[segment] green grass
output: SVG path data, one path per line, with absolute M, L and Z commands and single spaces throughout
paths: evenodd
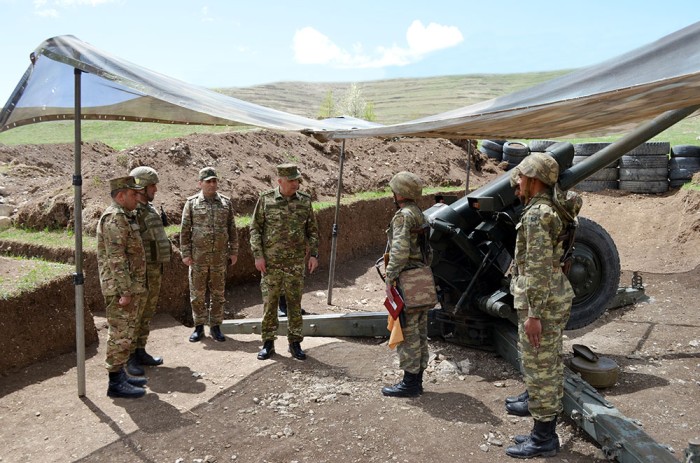
M 73 267 L 69 265 L 35 259 L 9 258 L 20 263 L 22 271 L 18 272 L 16 277 L 0 277 L 0 298 L 5 300 L 23 293 L 34 290 L 42 284 L 58 277 L 69 275 L 74 271 Z
M 10 228 L 0 232 L 0 239 L 10 241 L 26 243 L 59 249 L 68 247 L 70 248 L 74 247 L 75 236 L 72 230 L 43 230 L 39 231 L 35 230 L 19 228 Z M 95 237 L 83 235 L 83 247 L 86 248 L 96 249 L 96 241 Z

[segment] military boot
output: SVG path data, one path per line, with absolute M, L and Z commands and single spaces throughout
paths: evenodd
M 144 348 L 136 348 L 135 353 L 136 358 L 142 366 L 155 366 L 163 364 L 163 357 L 154 357 L 147 353 Z
M 424 371 L 423 369 L 419 371 L 418 376 L 418 383 L 419 393 L 422 395 L 424 391 L 423 390 L 423 375 Z
M 529 399 L 521 402 L 516 402 L 506 403 L 505 407 L 508 414 L 519 416 L 530 416 L 531 414 L 529 410 Z
M 299 341 L 294 341 L 289 344 L 289 351 L 293 356 L 295 358 L 299 360 L 305 360 L 307 357 L 303 350 L 302 349 Z
M 128 380 L 128 378 L 123 369 L 122 369 L 117 372 L 109 372 L 109 380 L 107 394 L 109 397 L 122 398 L 138 398 L 143 396 L 146 392 L 144 388 L 133 385 Z
M 195 330 L 191 335 L 189 338 L 190 343 L 191 342 L 197 342 L 201 340 L 204 336 L 204 326 L 202 325 L 196 325 Z
M 226 341 L 226 338 L 221 331 L 219 325 L 215 325 L 210 328 L 210 334 L 215 341 L 222 342 Z
M 258 360 L 266 360 L 270 358 L 275 352 L 274 345 L 274 340 L 268 340 L 264 342 L 263 347 L 257 355 Z
M 404 377 L 400 382 L 393 386 L 386 386 L 382 388 L 382 394 L 386 396 L 399 397 L 416 397 L 422 394 L 420 390 L 421 386 L 419 382 L 420 378 L 420 374 L 414 374 L 404 370 Z
M 558 436 L 556 432 L 556 419 L 546 422 L 535 420 L 532 432 L 526 440 L 514 446 L 506 448 L 506 454 L 512 457 L 525 459 L 535 457 L 550 457 L 556 455 L 560 447 Z
M 145 372 L 140 363 L 135 353 L 132 353 L 129 357 L 127 363 L 127 371 L 130 375 L 137 376 L 144 376 Z
M 506 397 L 505 402 L 506 404 L 510 403 L 519 402 L 523 402 L 529 400 L 529 394 L 528 390 L 526 390 L 517 396 L 512 396 Z

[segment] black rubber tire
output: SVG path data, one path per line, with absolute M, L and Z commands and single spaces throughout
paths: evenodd
M 700 157 L 678 157 L 670 159 L 669 163 L 669 180 L 690 180 L 694 174 L 700 171 Z
M 618 181 L 584 180 L 573 187 L 579 191 L 592 192 L 608 190 L 615 190 L 619 189 Z
M 700 157 L 700 146 L 692 145 L 676 145 L 671 148 L 671 157 L 691 157 L 695 158 Z
M 671 179 L 669 182 L 669 188 L 679 188 L 683 186 L 686 183 L 690 182 L 690 179 Z
M 528 155 L 530 151 L 527 145 L 523 143 L 519 142 L 506 142 L 503 146 L 503 153 L 511 155 L 513 157 L 524 157 Z
M 620 266 L 619 253 L 611 236 L 597 223 L 584 217 L 579 217 L 579 226 L 576 233 L 574 256 L 574 261 L 568 276 L 576 294 L 572 306 L 571 315 L 566 326 L 567 330 L 583 328 L 596 320 L 605 312 L 608 303 L 616 293 L 619 285 L 620 273 Z
M 586 178 L 585 182 L 586 181 L 617 181 L 619 177 L 619 170 L 616 168 L 604 168 Z
M 595 143 L 591 142 L 592 143 L 586 143 L 574 144 L 574 152 L 575 156 L 589 156 L 596 153 L 612 143 L 604 142 Z
M 669 185 L 668 180 L 660 181 L 640 181 L 620 180 L 619 185 L 620 190 L 636 193 L 663 193 L 668 191 Z
M 661 181 L 666 181 L 668 177 L 669 173 L 668 169 L 664 167 L 650 168 L 629 168 L 621 167 L 619 170 L 619 180 L 624 181 L 640 181 L 645 182 L 654 181 L 652 182 Z
M 490 150 L 500 152 L 502 153 L 503 149 L 503 144 L 495 141 L 489 140 L 482 140 L 481 143 L 481 147 L 486 148 Z
M 575 165 L 581 162 L 583 162 L 589 159 L 590 159 L 590 155 L 577 155 L 573 157 L 573 165 Z M 605 168 L 617 168 L 619 163 L 619 160 L 615 160 L 606 166 Z
M 625 154 L 635 156 L 643 155 L 641 156 L 654 155 L 668 155 L 670 152 L 670 142 L 645 142 Z
M 554 144 L 559 142 L 552 140 L 531 140 L 528 144 L 531 152 L 545 152 L 548 148 Z
M 488 157 L 488 158 L 497 160 L 499 162 L 503 160 L 503 155 L 502 151 L 498 151 L 492 150 L 484 146 L 483 146 L 479 148 L 479 151 Z
M 668 169 L 669 159 L 667 155 L 657 155 L 635 156 L 624 155 L 619 160 L 619 168 L 662 168 Z

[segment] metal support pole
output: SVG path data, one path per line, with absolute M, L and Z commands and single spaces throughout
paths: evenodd
M 84 278 L 82 266 L 83 262 L 82 249 L 82 187 L 81 164 L 81 70 L 74 69 L 75 80 L 74 125 L 74 174 L 73 178 L 74 194 L 74 225 L 75 247 L 75 272 L 74 276 L 76 323 L 76 354 L 78 378 L 78 396 L 83 398 L 86 394 L 85 361 L 85 337 L 84 314 Z
M 344 162 L 345 140 L 342 140 L 339 162 L 339 169 L 338 184 L 336 198 L 336 205 L 334 221 L 332 232 L 331 252 L 330 261 L 327 304 L 332 306 L 332 292 L 334 284 L 334 278 L 336 258 L 338 227 L 340 200 L 342 189 L 342 182 Z

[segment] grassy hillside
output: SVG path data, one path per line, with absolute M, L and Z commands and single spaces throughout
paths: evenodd
M 414 79 L 397 79 L 363 82 L 356 84 L 364 101 L 373 103 L 376 122 L 387 124 L 398 123 L 450 110 L 511 93 L 551 79 L 563 74 L 568 71 L 515 74 L 488 74 L 448 76 Z M 353 83 L 328 83 L 283 82 L 242 88 L 222 88 L 217 91 L 243 100 L 311 118 L 317 117 L 322 104 L 329 91 L 338 102 L 345 94 Z M 242 130 L 238 128 L 107 121 L 83 121 L 83 141 L 101 141 L 117 149 L 124 149 L 150 140 L 180 137 L 195 132 L 204 133 Z M 0 133 L 0 144 L 73 143 L 73 123 L 69 121 L 34 124 Z M 700 134 L 700 120 L 694 118 L 680 122 L 654 139 L 669 141 L 673 144 L 700 144 L 697 139 Z M 594 141 L 613 141 L 619 137 L 575 139 L 569 140 L 573 142 Z

